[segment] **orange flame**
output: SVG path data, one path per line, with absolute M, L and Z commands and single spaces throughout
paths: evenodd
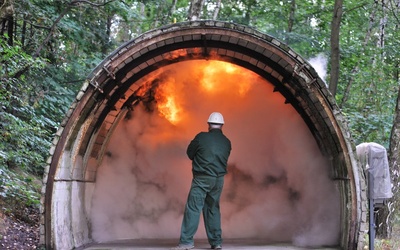
M 190 79 L 190 81 L 198 82 L 198 90 L 207 92 L 207 95 L 212 94 L 218 94 L 227 90 L 231 93 L 235 93 L 240 96 L 245 96 L 252 86 L 247 79 L 254 77 L 254 73 L 239 66 L 226 62 L 214 60 L 200 60 L 195 62 L 195 69 L 187 70 L 184 66 L 179 68 L 178 74 L 170 74 L 162 68 L 143 79 L 143 84 L 141 88 L 136 94 L 139 95 L 145 95 L 152 87 L 155 91 L 155 96 L 156 104 L 159 114 L 166 119 L 172 124 L 176 125 L 183 119 L 184 113 L 184 92 L 182 84 L 178 84 L 175 82 L 183 79 L 177 79 L 179 74 L 186 74 Z M 183 51 L 177 51 L 176 56 Z M 154 85 L 157 78 L 157 86 Z
M 242 74 L 246 74 L 250 71 L 244 69 L 239 66 L 227 62 L 221 61 L 211 61 L 204 67 L 203 72 L 204 70 L 203 78 L 201 82 L 204 89 L 210 92 L 216 91 L 217 86 L 221 85 L 223 83 L 228 79 L 235 79 L 237 75 Z M 245 95 L 250 88 L 250 85 L 246 82 L 238 82 L 238 92 L 241 96 Z
M 204 89 L 208 91 L 213 91 L 218 83 L 219 82 L 218 75 L 220 75 L 223 73 L 231 74 L 235 72 L 238 68 L 232 64 L 220 61 L 212 61 L 202 69 L 204 73 L 203 76 L 203 80 L 202 78 L 201 83 Z
M 173 124 L 177 124 L 180 120 L 180 113 L 183 111 L 178 102 L 178 98 L 175 86 L 175 80 L 170 78 L 161 84 L 160 84 L 155 95 L 157 102 L 157 106 L 158 110 L 162 116 L 166 118 L 169 122 Z

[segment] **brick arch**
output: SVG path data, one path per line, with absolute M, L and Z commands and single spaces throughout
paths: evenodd
M 304 120 L 314 137 L 322 153 L 330 159 L 332 178 L 339 183 L 341 198 L 341 239 L 340 244 L 343 249 L 353 249 L 360 244 L 362 229 L 365 223 L 362 219 L 366 209 L 362 206 L 365 189 L 363 178 L 353 152 L 354 148 L 352 144 L 345 121 L 333 97 L 310 64 L 290 48 L 276 39 L 248 27 L 231 23 L 212 21 L 195 21 L 167 26 L 147 32 L 121 46 L 100 63 L 88 77 L 61 125 L 54 139 L 48 166 L 44 179 L 42 206 L 43 218 L 41 242 L 48 248 L 73 248 L 90 242 L 90 230 L 85 214 L 88 197 L 83 198 L 83 194 L 88 194 L 96 181 L 96 170 L 102 159 L 107 142 L 112 135 L 113 130 L 134 100 L 136 91 L 140 86 L 133 84 L 156 69 L 172 63 L 188 60 L 201 59 L 221 60 L 242 66 L 258 74 L 272 83 L 277 91 L 285 97 L 286 103 L 292 105 Z M 59 234 L 63 234 L 63 240 L 57 238 Z

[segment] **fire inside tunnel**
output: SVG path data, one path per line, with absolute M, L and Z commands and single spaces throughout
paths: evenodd
M 244 26 L 214 21 L 199 21 L 176 24 L 151 31 L 123 45 L 101 63 L 88 78 L 63 122 L 54 141 L 44 182 L 42 205 L 43 219 L 41 240 L 47 249 L 72 249 L 94 242 L 106 242 L 130 239 L 178 239 L 184 206 L 191 181 L 191 163 L 186 154 L 186 147 L 196 133 L 207 130 L 206 120 L 211 112 L 220 111 L 225 117 L 224 132 L 233 144 L 221 203 L 223 238 L 228 239 L 258 239 L 271 244 L 281 242 L 303 247 L 337 246 L 343 249 L 358 249 L 361 243 L 366 211 L 363 201 L 365 187 L 344 120 L 326 86 L 309 64 L 289 48 L 275 39 Z M 204 227 L 201 223 L 195 238 L 206 238 Z

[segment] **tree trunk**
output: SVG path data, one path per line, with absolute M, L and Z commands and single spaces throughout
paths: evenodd
M 7 17 L 7 28 L 8 40 L 8 44 L 11 46 L 13 46 L 14 42 L 14 19 L 13 15 L 11 15 Z
M 361 56 L 360 56 L 355 67 L 352 69 L 351 73 L 351 77 L 348 82 L 346 88 L 345 92 L 343 93 L 343 97 L 339 106 L 341 107 L 347 102 L 350 92 L 353 81 L 354 83 L 355 75 L 359 72 L 359 68 L 361 60 Z M 375 23 L 375 17 L 377 9 L 377 3 L 375 0 L 375 4 L 369 17 L 369 25 L 363 44 L 362 49 L 360 54 L 364 53 L 365 48 L 369 41 L 371 37 L 373 27 Z
M 378 211 L 377 222 L 378 227 L 377 230 L 377 236 L 381 238 L 391 238 L 392 234 L 392 230 L 393 226 L 391 222 L 393 222 L 394 218 L 394 211 L 399 211 L 400 207 L 400 88 L 399 88 L 393 124 L 391 132 L 389 150 L 388 154 L 389 158 L 389 164 L 392 183 L 392 187 L 393 197 L 386 206 Z M 384 28 L 386 24 L 386 16 L 384 16 L 384 22 L 381 21 L 381 37 L 380 41 L 382 47 L 384 44 Z M 400 74 L 397 70 L 394 75 L 396 82 L 400 84 Z M 397 16 L 400 6 L 400 2 L 399 0 L 395 2 L 395 9 Z M 382 0 L 382 4 L 385 4 L 386 0 Z M 386 9 L 386 5 L 382 7 Z M 398 27 L 399 24 L 395 25 Z
M 243 24 L 248 25 L 250 25 L 251 21 L 252 14 L 252 10 L 257 3 L 255 0 L 250 0 L 246 3 L 245 8 L 245 15 L 243 20 Z
M 205 0 L 192 0 L 191 2 L 189 11 L 188 16 L 188 20 L 190 21 L 194 21 L 200 19 L 201 19 L 202 8 L 203 8 Z
M 24 18 L 22 26 L 21 35 L 21 44 L 24 48 L 25 47 L 25 43 L 26 33 L 27 32 L 26 27 L 27 23 L 25 19 L 26 18 Z
M 387 206 L 385 206 L 385 210 L 382 214 L 383 218 L 379 217 L 381 222 L 385 218 L 386 226 L 381 231 L 378 227 L 377 235 L 381 237 L 391 237 L 392 230 L 392 226 L 390 222 L 393 221 L 393 210 L 399 211 L 400 207 L 400 144 L 400 89 L 399 87 L 397 101 L 395 112 L 395 115 L 393 125 L 391 132 L 389 151 L 388 153 L 389 157 L 389 164 L 392 183 L 392 187 L 393 197 Z M 400 83 L 399 75 L 397 77 L 397 82 Z
M 177 0 L 173 0 L 169 11 L 169 15 L 170 17 L 174 15 L 173 14 L 175 13 L 176 8 Z
M 8 37 L 7 41 L 8 45 L 12 46 L 13 44 L 13 29 L 14 17 L 13 19 L 14 11 L 13 0 L 0 0 L 0 35 L 2 36 L 6 33 Z
M 221 0 L 218 0 L 216 6 L 216 7 L 213 14 L 213 20 L 216 20 L 218 16 L 221 4 Z
M 379 35 L 377 47 L 380 48 L 384 48 L 385 44 L 385 30 L 387 22 L 387 5 L 386 0 L 381 0 L 382 10 L 383 16 L 381 17 L 380 24 L 380 30 L 379 28 L 380 33 Z M 381 61 L 384 57 L 384 55 L 382 55 L 382 58 Z
M 393 226 L 390 222 L 390 220 L 394 219 L 393 216 L 394 216 L 393 212 L 394 212 L 394 205 L 393 201 L 390 201 L 382 207 L 381 207 L 376 211 L 375 219 L 376 233 L 376 237 L 382 239 L 386 239 L 390 237 L 392 230 Z
M 295 17 L 296 4 L 295 0 L 292 0 L 291 6 L 290 9 L 289 19 L 288 26 L 288 32 L 292 32 L 295 19 L 294 15 Z
M 392 230 L 392 226 L 389 220 L 393 212 L 393 203 L 389 201 L 389 203 L 382 207 L 378 209 L 375 219 L 376 231 L 376 238 L 388 238 Z M 383 49 L 385 45 L 385 29 L 387 21 L 387 17 L 386 15 L 387 11 L 386 0 L 381 0 L 382 16 L 380 22 L 379 31 L 379 35 L 376 47 L 379 49 Z M 374 63 L 375 64 L 377 60 L 383 61 L 384 55 L 383 53 L 379 58 L 375 58 Z
M 110 41 L 111 34 L 112 18 L 113 18 L 112 15 L 108 15 L 106 21 L 106 31 L 107 39 L 102 41 L 102 53 L 105 54 L 106 54 L 108 50 L 107 46 L 109 39 Z
M 343 4 L 343 0 L 335 0 L 335 3 L 333 15 L 331 27 L 331 67 L 330 80 L 329 89 L 334 97 L 336 94 L 339 76 L 339 69 L 340 57 L 339 42 L 340 26 L 343 9 L 342 8 Z
M 0 0 L 0 20 L 4 18 L 6 18 L 13 15 L 14 13 L 14 0 Z

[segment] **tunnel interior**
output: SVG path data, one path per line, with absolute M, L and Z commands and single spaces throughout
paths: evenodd
M 230 239 L 251 238 L 273 243 L 283 242 L 301 246 L 339 246 L 350 249 L 358 244 L 363 210 L 362 201 L 362 180 L 344 120 L 325 84 L 307 62 L 288 47 L 275 39 L 247 27 L 229 23 L 209 21 L 199 21 L 171 25 L 148 32 L 120 47 L 102 62 L 88 77 L 61 126 L 53 143 L 49 165 L 44 180 L 42 242 L 50 248 L 71 249 L 88 243 L 132 239 L 178 239 L 183 211 L 191 180 L 191 163 L 186 154 L 186 146 L 196 134 L 207 129 L 206 121 L 211 112 L 220 111 L 225 117 L 224 133 L 232 140 L 232 151 L 221 201 L 223 236 Z M 196 238 L 205 238 L 204 226 L 200 224 Z

